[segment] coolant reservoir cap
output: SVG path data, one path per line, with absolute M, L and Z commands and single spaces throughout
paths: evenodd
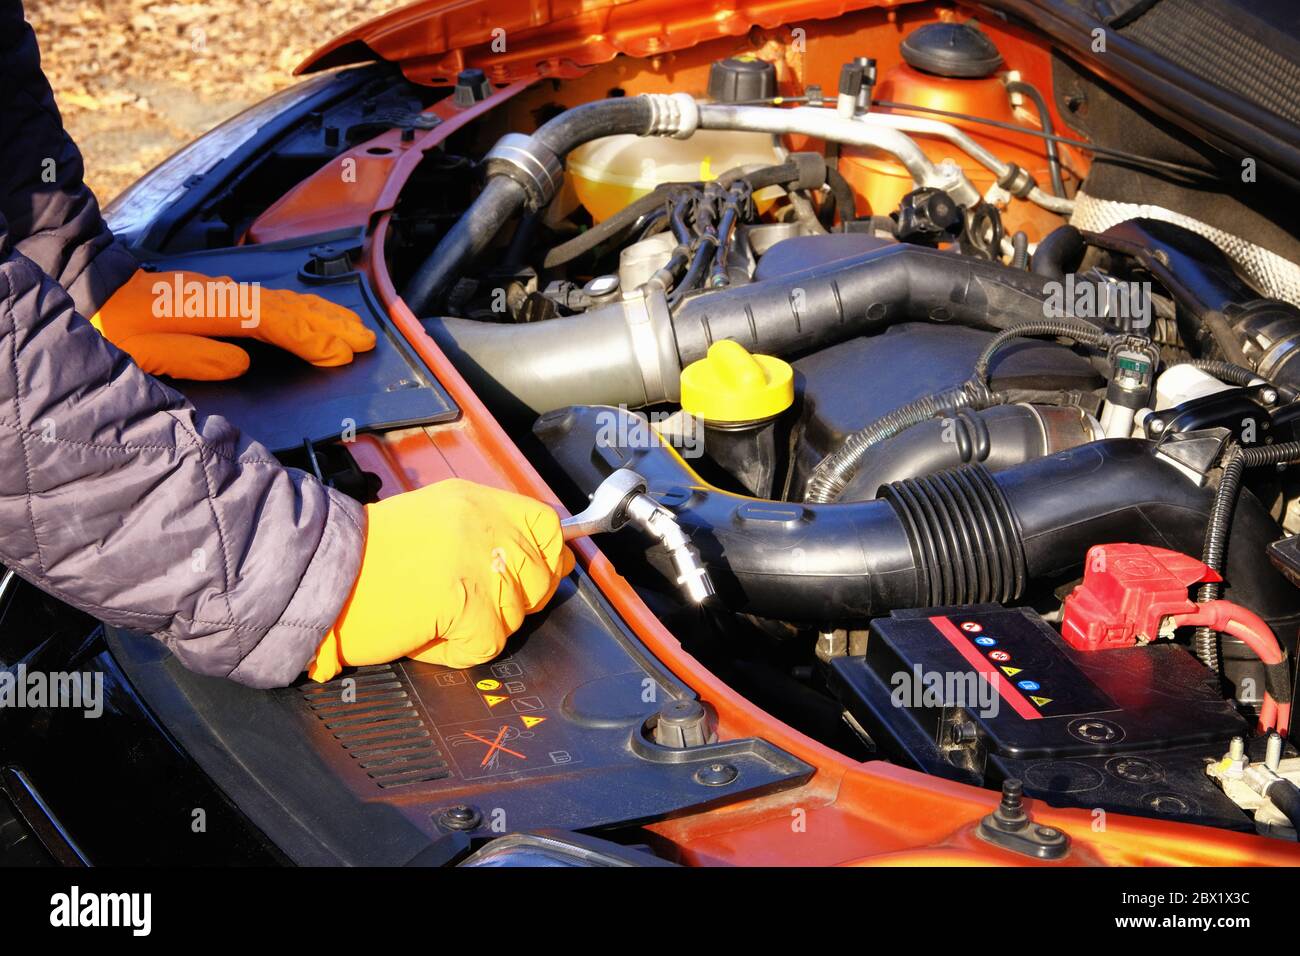
M 692 362 L 681 374 L 681 404 L 684 411 L 708 422 L 736 424 L 772 418 L 790 407 L 794 399 L 793 368 L 783 360 L 770 356 L 750 353 L 739 343 L 723 339 L 711 345 L 705 358 Z
M 743 55 L 716 61 L 711 64 L 708 78 L 707 93 L 710 99 L 723 103 L 736 103 L 772 99 L 777 93 L 776 71 L 774 65 L 751 55 Z

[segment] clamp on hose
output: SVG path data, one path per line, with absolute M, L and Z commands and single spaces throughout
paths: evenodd
M 529 208 L 534 211 L 547 205 L 558 191 L 563 182 L 563 167 L 558 156 L 534 137 L 518 133 L 509 133 L 502 137 L 486 155 L 484 161 L 488 178 L 505 175 L 524 188 Z
M 1037 187 L 1034 177 L 1026 170 L 1013 163 L 1007 163 L 1007 168 L 1004 174 L 998 177 L 996 181 L 998 186 L 1006 190 L 1014 196 L 1021 199 L 1027 199 Z
M 666 136 L 678 139 L 686 139 L 693 135 L 700 125 L 700 114 L 699 105 L 692 95 L 685 93 L 671 94 L 643 94 L 651 108 L 651 118 L 644 136 Z

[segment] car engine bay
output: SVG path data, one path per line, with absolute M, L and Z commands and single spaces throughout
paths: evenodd
M 1046 107 L 1040 91 L 1016 79 L 987 35 L 968 23 L 918 27 L 902 41 L 902 64 L 881 75 L 865 56 L 843 65 L 837 92 L 780 98 L 773 64 L 743 55 L 712 63 L 706 91 L 597 99 L 560 112 L 531 135 L 507 133 L 478 162 L 487 178 L 476 200 L 425 255 L 390 261 L 405 300 L 576 514 L 613 473 L 630 469 L 688 537 L 711 593 L 703 602 L 661 538 L 628 531 L 599 543 L 693 655 L 780 719 L 860 759 L 888 757 L 942 776 L 995 787 L 1011 777 L 1050 801 L 1239 826 L 1242 818 L 1215 795 L 1205 765 L 1236 763 L 1215 779 L 1243 781 L 1253 761 L 1278 773 L 1286 730 L 1300 602 L 1287 534 L 1300 531 L 1300 487 L 1279 464 L 1295 459 L 1299 272 L 1281 256 L 1225 238 L 1187 214 L 1146 213 L 1140 188 L 1121 201 L 1095 197 L 1056 139 L 1047 139 L 1044 179 L 1000 155 L 977 122 Z M 1098 148 L 1114 179 L 1195 180 L 1197 169 Z M 1005 99 L 1002 112 L 958 126 L 949 110 L 907 112 L 892 103 L 988 101 L 991 87 Z M 1189 623 L 1214 600 L 1249 610 L 1268 636 Z M 953 676 L 977 673 L 1001 687 L 1002 708 L 954 693 Z M 1293 831 L 1259 792 L 1251 809 L 1262 832 Z M 889 175 L 911 187 L 888 209 L 872 179 Z M 1131 609 L 1173 590 L 1184 597 L 1139 622 Z
M 425 155 L 396 198 L 382 251 L 383 266 L 409 309 L 574 516 L 610 498 L 602 520 L 582 527 L 692 658 L 773 717 L 855 761 L 883 760 L 996 791 L 1013 781 L 1048 804 L 1179 820 L 1296 840 L 1300 766 L 1290 726 L 1300 587 L 1300 455 L 1300 242 L 1275 193 L 1250 188 L 1235 159 L 1191 138 L 1066 57 L 1038 51 L 1035 72 L 1019 61 L 1034 43 L 991 16 L 979 23 L 949 18 L 895 26 L 897 50 L 874 49 L 822 69 L 836 84 L 797 83 L 787 60 L 799 38 L 786 28 L 762 34 L 751 52 L 715 57 L 666 81 L 670 91 L 635 92 L 638 66 L 549 79 L 467 123 Z M 469 67 L 439 92 L 390 74 L 368 87 L 359 121 L 355 101 L 312 114 L 302 138 L 356 149 L 381 132 L 426 129 L 439 96 L 473 111 L 495 94 L 485 72 Z M 242 182 L 175 229 L 167 243 L 178 252 L 272 239 L 277 198 L 312 162 L 282 148 Z M 996 833 L 1032 856 L 1053 858 L 1052 838 Z M 348 463 L 360 499 L 377 491 Z M 710 740 L 707 713 L 689 735 Z

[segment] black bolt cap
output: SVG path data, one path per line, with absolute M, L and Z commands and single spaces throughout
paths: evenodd
M 936 23 L 922 26 L 907 36 L 901 44 L 901 54 L 907 64 L 926 73 L 952 78 L 981 78 L 991 76 L 1002 63 L 1002 56 L 990 38 L 975 25 L 968 23 Z
M 479 68 L 468 68 L 463 70 L 458 74 L 454 91 L 454 102 L 456 106 L 463 108 L 470 106 L 487 98 L 492 92 L 491 84 L 483 70 Z

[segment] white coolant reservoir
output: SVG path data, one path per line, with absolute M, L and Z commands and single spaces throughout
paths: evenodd
M 700 130 L 686 140 L 628 135 L 601 138 L 579 146 L 570 153 L 567 162 L 567 171 L 579 200 L 597 222 L 609 217 L 663 183 L 706 181 L 736 167 L 762 167 L 780 163 L 784 159 L 769 133 Z M 769 198 L 765 189 L 759 196 L 760 200 Z

